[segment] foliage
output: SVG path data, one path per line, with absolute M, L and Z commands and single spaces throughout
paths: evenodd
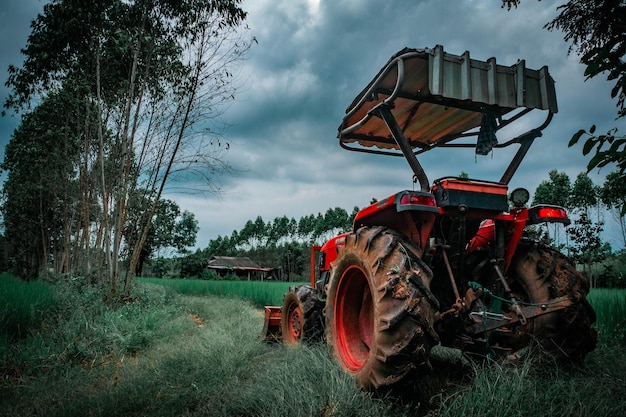
M 626 98 L 626 65 L 623 59 L 626 49 L 626 33 L 624 29 L 626 14 L 626 4 L 620 0 L 570 0 L 557 7 L 559 14 L 544 27 L 549 30 L 561 30 L 564 34 L 564 40 L 571 43 L 570 50 L 575 49 L 579 55 L 582 63 L 586 65 L 585 76 L 589 79 L 606 72 L 608 80 L 616 82 L 610 94 L 612 98 L 617 97 L 618 113 L 620 117 L 626 114 L 624 107 Z M 518 6 L 521 0 L 502 0 L 502 7 L 512 8 Z
M 185 256 L 180 259 L 180 278 L 201 277 L 206 267 L 209 258 L 206 257 L 205 251 L 198 249 L 193 253 L 189 254 Z
M 572 186 L 567 174 L 551 170 L 549 181 L 542 181 L 536 190 L 533 199 L 533 204 L 550 204 L 559 205 L 572 211 L 575 216 L 573 223 L 566 230 L 568 241 L 567 252 L 577 263 L 582 264 L 593 286 L 598 285 L 605 285 L 609 282 L 606 278 L 610 276 L 612 272 L 608 270 L 600 271 L 593 265 L 601 262 L 611 254 L 612 248 L 608 242 L 602 242 L 601 235 L 604 229 L 604 223 L 599 214 L 596 222 L 592 221 L 592 209 L 600 210 L 600 201 L 609 209 L 623 201 L 623 196 L 619 194 L 621 187 L 618 175 L 609 175 L 603 186 L 599 187 L 594 184 L 586 173 L 579 173 Z M 558 224 L 554 222 L 554 238 L 558 247 L 559 245 Z M 617 215 L 620 226 L 624 226 L 624 219 L 623 215 Z M 534 230 L 535 236 L 538 237 L 539 230 Z M 622 232 L 626 229 L 621 228 Z
M 156 210 L 150 222 L 150 227 L 143 245 L 135 271 L 136 276 L 142 276 L 143 264 L 160 251 L 170 247 L 175 249 L 179 252 L 183 252 L 186 247 L 195 245 L 196 236 L 199 229 L 198 224 L 193 214 L 187 211 L 181 211 L 177 203 L 167 199 L 161 199 L 156 206 Z M 125 252 L 130 253 L 135 251 L 148 215 L 145 208 L 151 206 L 153 202 L 146 202 L 145 195 L 138 193 L 129 202 L 129 215 L 123 233 L 126 245 Z
M 569 205 L 572 188 L 571 182 L 569 176 L 564 172 L 559 172 L 554 169 L 549 172 L 549 180 L 545 180 L 540 183 L 536 189 L 533 196 L 532 205 L 543 204 L 557 205 L 563 207 L 568 207 Z
M 626 180 L 626 137 L 620 136 L 616 136 L 617 131 L 616 127 L 610 130 L 605 134 L 601 135 L 595 135 L 595 124 L 587 131 L 582 129 L 573 135 L 569 143 L 570 147 L 576 145 L 582 136 L 588 136 L 583 146 L 583 155 L 588 155 L 595 147 L 595 153 L 588 163 L 587 168 L 588 172 L 596 168 L 601 168 L 614 163 L 617 167 L 617 171 L 613 174 L 619 182 L 624 183 Z M 621 205 L 621 216 L 626 215 L 626 205 L 622 200 Z M 620 203 L 614 200 L 612 204 Z M 604 147 L 608 144 L 608 149 Z
M 163 278 L 171 268 L 170 263 L 171 263 L 168 259 L 161 257 L 155 259 L 151 268 L 151 271 L 159 278 Z
M 13 270 L 25 279 L 32 279 L 47 266 L 49 257 L 68 260 L 67 255 L 72 248 L 68 246 L 66 241 L 68 229 L 74 230 L 80 222 L 80 194 L 84 186 L 83 182 L 77 182 L 78 164 L 77 152 L 85 145 L 79 141 L 80 133 L 94 125 L 86 126 L 79 118 L 92 119 L 93 110 L 74 99 L 67 89 L 47 96 L 35 110 L 25 116 L 6 147 L 4 160 L 0 167 L 8 173 L 2 191 L 2 208 L 6 239 L 4 243 L 8 248 Z M 57 262 L 55 270 L 67 269 L 71 265 Z
M 602 202 L 609 211 L 618 228 L 621 233 L 622 243 L 626 249 L 626 182 L 622 176 L 616 172 L 611 172 L 606 177 L 604 185 L 600 188 L 600 198 Z
M 606 257 L 605 259 L 595 265 L 594 266 L 594 275 L 596 278 L 597 287 L 604 288 L 619 288 L 626 289 L 626 251 L 623 250 L 619 252 Z
M 591 268 L 592 264 L 602 260 L 610 253 L 610 245 L 603 245 L 600 236 L 603 229 L 603 222 L 592 223 L 586 213 L 582 213 L 567 230 L 567 232 L 572 242 L 569 247 L 570 251 L 570 256 L 576 261 L 586 266 L 588 271 L 587 276 L 592 279 Z M 592 287 L 595 286 L 593 280 L 592 281 Z
M 180 274 L 181 278 L 202 277 L 209 259 L 213 256 L 244 256 L 253 259 L 262 266 L 275 268 L 276 279 L 287 281 L 307 280 L 310 275 L 310 245 L 321 245 L 326 240 L 338 234 L 351 230 L 354 218 L 360 209 L 355 206 L 350 214 L 343 208 L 329 208 L 325 213 L 306 215 L 298 220 L 284 216 L 276 218 L 272 221 L 265 221 L 260 215 L 254 220 L 248 220 L 240 231 L 234 230 L 230 236 L 219 236 L 209 242 L 206 248 L 182 257 Z
M 617 98 L 618 119 L 626 115 L 626 63 L 624 59 L 626 52 L 626 4 L 620 0 L 571 0 L 557 7 L 559 14 L 544 27 L 549 30 L 559 29 L 564 33 L 564 40 L 571 43 L 569 51 L 575 49 L 580 57 L 581 63 L 586 66 L 585 75 L 588 80 L 602 74 L 607 74 L 607 80 L 615 82 L 611 92 L 611 98 Z M 622 183 L 626 183 L 626 137 L 617 135 L 617 128 L 609 129 L 606 134 L 595 135 L 596 126 L 592 125 L 589 130 L 581 129 L 572 136 L 568 146 L 572 147 L 584 136 L 588 137 L 583 146 L 583 155 L 588 155 L 594 151 L 587 165 L 587 171 L 613 164 L 617 167 L 616 171 Z M 521 0 L 502 0 L 502 7 L 509 9 L 518 6 Z M 626 216 L 626 205 L 621 203 L 621 217 Z
M 599 187 L 595 186 L 587 173 L 579 173 L 577 176 L 571 189 L 569 200 L 569 206 L 574 209 L 589 214 L 589 210 L 597 205 L 599 200 Z

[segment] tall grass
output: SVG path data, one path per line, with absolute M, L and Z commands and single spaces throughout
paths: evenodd
M 29 329 L 38 325 L 42 320 L 47 311 L 56 303 L 55 294 L 54 290 L 51 285 L 40 281 L 24 282 L 11 275 L 3 272 L 0 276 L 0 329 L 1 333 L 0 336 L 8 340 L 24 337 Z
M 596 313 L 597 317 L 596 327 L 598 329 L 600 340 L 604 342 L 608 342 L 617 341 L 626 344 L 626 290 L 622 289 L 611 289 L 597 288 L 591 290 L 588 296 L 588 300 Z
M 204 295 L 233 296 L 251 301 L 254 305 L 260 308 L 266 305 L 281 305 L 285 294 L 290 286 L 300 284 L 291 282 L 261 281 L 221 281 L 199 280 L 165 279 L 149 278 L 138 278 L 139 282 L 149 283 L 163 285 L 172 288 L 179 294 L 194 295 Z

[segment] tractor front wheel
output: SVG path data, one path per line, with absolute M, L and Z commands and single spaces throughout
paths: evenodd
M 284 344 L 297 344 L 303 341 L 308 342 L 321 341 L 323 334 L 323 328 L 324 324 L 322 315 L 324 303 L 319 300 L 317 290 L 308 285 L 300 285 L 290 287 L 284 298 L 282 307 L 281 328 L 282 336 Z
M 437 336 L 432 327 L 435 309 L 437 302 L 428 289 L 431 277 L 430 269 L 418 258 L 420 250 L 412 243 L 397 233 L 385 228 L 377 227 L 372 228 L 364 227 L 346 237 L 345 246 L 339 247 L 337 257 L 331 267 L 331 277 L 326 306 L 326 332 L 327 340 L 340 364 L 355 377 L 358 384 L 366 390 L 378 390 L 392 387 L 398 383 L 429 368 L 429 356 L 432 345 L 436 342 Z

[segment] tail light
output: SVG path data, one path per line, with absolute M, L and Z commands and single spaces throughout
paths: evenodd
M 564 208 L 557 206 L 539 205 L 541 206 L 535 206 L 530 208 L 529 211 L 527 224 L 535 224 L 547 222 L 558 222 L 568 226 L 571 222 Z
M 402 192 L 404 193 L 399 193 L 399 197 L 398 211 L 402 211 L 412 209 L 419 209 L 429 211 L 437 211 L 437 207 L 435 198 L 433 194 L 424 192 L 408 191 Z

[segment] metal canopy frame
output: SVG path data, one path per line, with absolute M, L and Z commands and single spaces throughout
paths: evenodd
M 500 183 L 508 184 L 535 139 L 541 136 L 557 109 L 554 83 L 546 67 L 536 70 L 527 69 L 523 60 L 510 67 L 498 65 L 493 57 L 485 62 L 471 59 L 468 51 L 460 56 L 445 53 L 439 44 L 433 49 L 405 49 L 395 54 L 363 91 L 359 94 L 348 108 L 339 129 L 338 137 L 341 147 L 348 150 L 376 154 L 405 157 L 423 191 L 428 191 L 430 183 L 416 156 L 438 147 L 475 148 L 477 143 L 455 142 L 459 139 L 477 137 L 482 117 L 487 114 L 496 120 L 496 131 L 520 119 L 535 109 L 546 110 L 548 114 L 542 124 L 510 140 L 494 145 L 493 148 L 502 148 L 515 144 L 521 145 L 501 177 Z

